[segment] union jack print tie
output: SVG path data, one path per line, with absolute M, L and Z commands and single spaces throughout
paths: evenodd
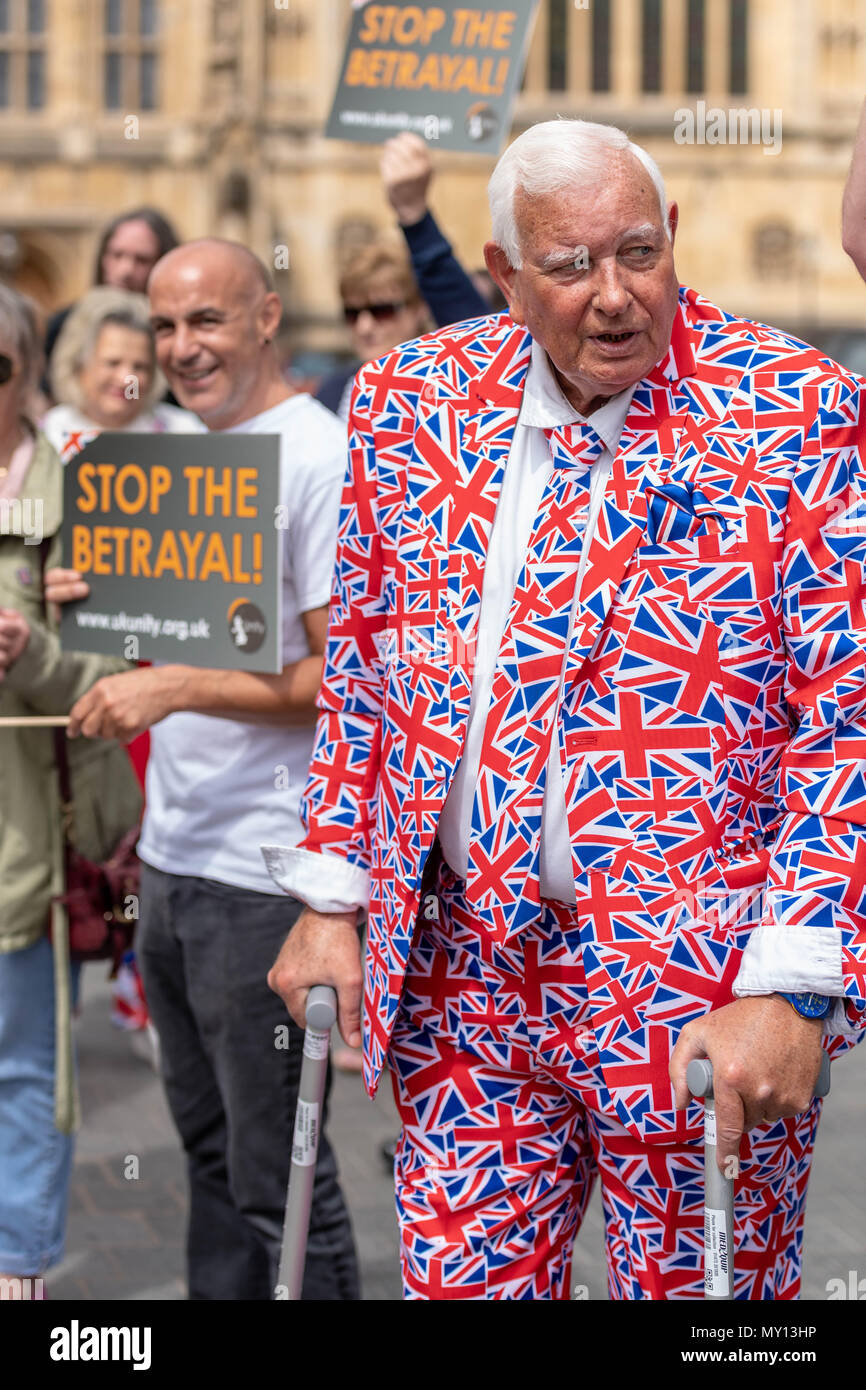
M 545 431 L 555 465 L 540 500 L 498 655 L 483 740 L 471 824 L 466 894 L 481 923 L 503 942 L 536 916 L 539 900 L 539 851 L 546 764 L 558 710 L 560 679 L 570 634 L 571 619 L 590 498 L 590 469 L 606 445 L 590 424 L 582 421 Z

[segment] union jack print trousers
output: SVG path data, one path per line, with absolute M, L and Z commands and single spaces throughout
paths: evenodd
M 514 947 L 493 946 L 465 903 L 462 882 L 444 864 L 421 915 L 388 1059 L 403 1127 L 395 1167 L 404 1293 L 408 1300 L 569 1299 L 571 1251 L 596 1178 L 601 1180 L 606 1232 L 609 1290 L 612 1299 L 698 1299 L 703 1297 L 703 1178 L 702 1103 L 690 1110 L 687 1143 L 643 1144 L 616 1119 L 594 1048 L 575 910 L 548 901 Z M 804 1202 L 821 1101 L 801 1116 L 753 1130 L 742 1143 L 735 1203 L 735 1298 L 785 1300 L 799 1297 Z

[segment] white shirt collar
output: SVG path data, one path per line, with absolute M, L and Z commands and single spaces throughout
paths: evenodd
M 526 378 L 518 420 L 518 424 L 548 429 L 589 418 L 610 452 L 615 454 L 637 383 L 607 401 L 589 417 L 583 417 L 567 400 L 557 380 L 547 354 L 534 338 L 531 345 L 531 359 Z

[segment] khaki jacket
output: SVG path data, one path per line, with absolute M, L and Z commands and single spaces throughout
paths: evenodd
M 0 606 L 17 609 L 30 623 L 31 634 L 24 653 L 0 682 L 0 717 L 68 713 L 75 701 L 101 677 L 130 668 L 122 659 L 60 650 L 54 622 L 44 613 L 40 538 L 45 537 L 48 565 L 59 564 L 63 467 L 56 452 L 40 434 L 17 506 L 0 504 Z M 0 953 L 23 949 L 35 943 L 46 931 L 51 911 L 51 897 L 63 888 L 61 809 L 52 729 L 0 727 Z M 115 743 L 80 739 L 68 744 L 74 811 L 69 834 L 80 851 L 92 859 L 105 859 L 136 820 L 141 806 L 140 791 L 125 750 Z M 58 1073 L 68 1039 L 69 1011 L 67 970 L 57 969 L 58 1017 Z M 65 921 L 52 922 L 57 967 L 67 956 Z

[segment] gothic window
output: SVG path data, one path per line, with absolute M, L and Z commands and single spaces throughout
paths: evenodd
M 156 109 L 159 103 L 158 82 L 158 0 L 104 0 L 104 65 L 103 72 L 104 104 L 107 109 L 131 112 Z
M 662 87 L 661 48 L 662 0 L 642 0 L 642 91 L 649 93 L 660 92 Z
M 732 94 L 745 94 L 748 89 L 748 0 L 730 0 L 730 50 L 729 89 Z
M 548 19 L 547 86 L 550 91 L 563 91 L 567 89 L 567 37 L 569 0 L 549 0 Z
M 593 0 L 591 9 L 592 21 L 592 59 L 591 68 L 592 90 L 596 92 L 605 92 L 610 90 L 611 82 L 611 0 Z
M 45 0 L 0 0 L 0 109 L 22 109 L 37 110 L 43 108 L 46 100 L 45 81 Z
M 705 88 L 705 31 L 706 11 L 705 0 L 688 0 L 686 71 L 686 89 L 688 93 L 702 93 Z

